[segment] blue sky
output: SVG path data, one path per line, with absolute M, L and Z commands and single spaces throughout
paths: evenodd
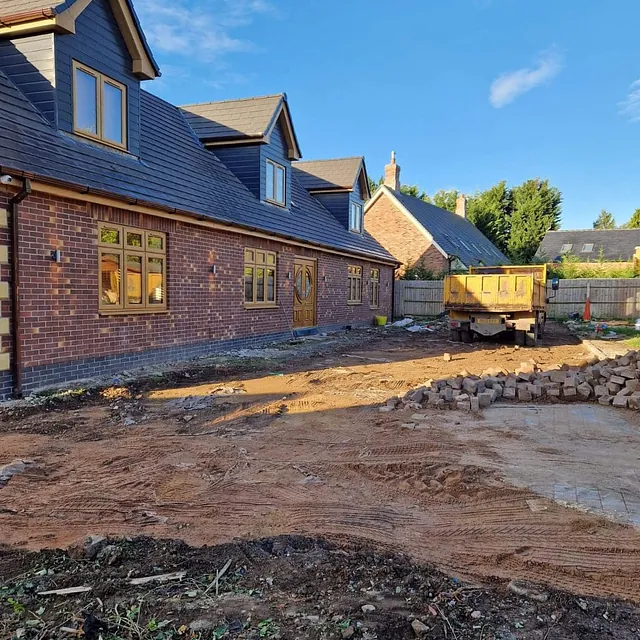
M 136 0 L 136 6 L 164 76 L 145 87 L 176 104 L 287 92 L 304 159 L 365 155 L 370 176 L 379 177 L 392 149 L 396 150 L 403 183 L 417 184 L 430 194 L 443 187 L 471 193 L 505 179 L 512 184 L 534 177 L 546 177 L 564 193 L 563 228 L 589 227 L 603 207 L 613 212 L 618 222 L 624 222 L 640 204 L 640 81 L 640 60 L 637 39 L 640 10 L 637 0 L 619 0 L 609 3 L 591 0 L 309 0 Z

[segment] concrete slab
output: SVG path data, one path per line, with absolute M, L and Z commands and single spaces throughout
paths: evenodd
M 520 406 L 496 404 L 484 410 L 483 418 L 465 421 L 461 438 L 477 441 L 480 436 L 490 447 L 492 455 L 470 454 L 464 461 L 498 469 L 506 480 L 516 486 L 526 488 L 562 504 L 608 517 L 617 521 L 640 526 L 640 428 L 633 423 L 634 414 L 599 405 L 574 403 L 570 405 L 532 405 Z

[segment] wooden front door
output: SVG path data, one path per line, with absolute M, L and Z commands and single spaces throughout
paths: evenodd
M 295 258 L 294 267 L 294 317 L 293 322 L 294 328 L 307 327 L 313 327 L 316 323 L 316 265 L 315 261 L 302 258 Z

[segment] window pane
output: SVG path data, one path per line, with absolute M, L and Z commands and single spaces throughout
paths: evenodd
M 126 242 L 127 246 L 134 247 L 143 247 L 143 239 L 142 233 L 130 232 L 126 232 Z
M 274 190 L 274 176 L 275 166 L 270 162 L 266 162 L 266 198 L 273 200 L 275 195 Z
M 134 255 L 127 255 L 126 266 L 127 299 L 129 304 L 142 304 L 143 300 L 142 289 L 142 256 Z
M 103 138 L 120 144 L 124 144 L 123 102 L 124 98 L 122 89 L 104 81 L 103 86 L 103 113 L 102 117 L 103 123 Z
M 245 301 L 250 303 L 254 301 L 253 298 L 253 268 L 249 267 L 245 267 L 244 273 L 245 291 Z
M 75 105 L 74 109 L 75 125 L 78 130 L 98 136 L 97 107 L 97 90 L 98 86 L 96 77 L 80 69 L 76 69 L 75 74 Z
M 101 227 L 100 232 L 100 242 L 104 244 L 120 245 L 120 230 L 116 228 L 105 227 Z
M 164 248 L 164 238 L 160 235 L 148 233 L 148 249 L 158 251 L 162 251 Z
M 267 264 L 274 265 L 275 265 L 275 254 L 271 253 L 270 253 L 268 254 L 267 255 Z
M 116 306 L 120 304 L 120 284 L 121 280 L 120 263 L 121 255 L 113 253 L 102 253 L 100 259 L 101 289 L 101 300 L 103 305 L 111 305 Z
M 163 267 L 164 259 L 157 257 L 147 257 L 147 280 L 148 304 L 152 305 L 163 304 L 165 300 L 165 287 L 163 275 Z
M 275 302 L 275 271 L 272 269 L 267 269 L 267 301 L 271 302 Z
M 256 268 L 256 302 L 264 302 L 265 288 L 265 270 L 262 268 Z
M 285 203 L 285 170 L 281 167 L 276 167 L 276 200 L 281 203 Z

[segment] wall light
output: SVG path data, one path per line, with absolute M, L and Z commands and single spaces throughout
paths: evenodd
M 211 264 L 209 269 L 212 274 L 216 274 L 217 273 L 217 269 L 215 264 L 212 265 Z
M 51 251 L 51 260 L 57 263 L 61 263 L 62 261 L 62 257 L 61 250 L 57 249 Z

